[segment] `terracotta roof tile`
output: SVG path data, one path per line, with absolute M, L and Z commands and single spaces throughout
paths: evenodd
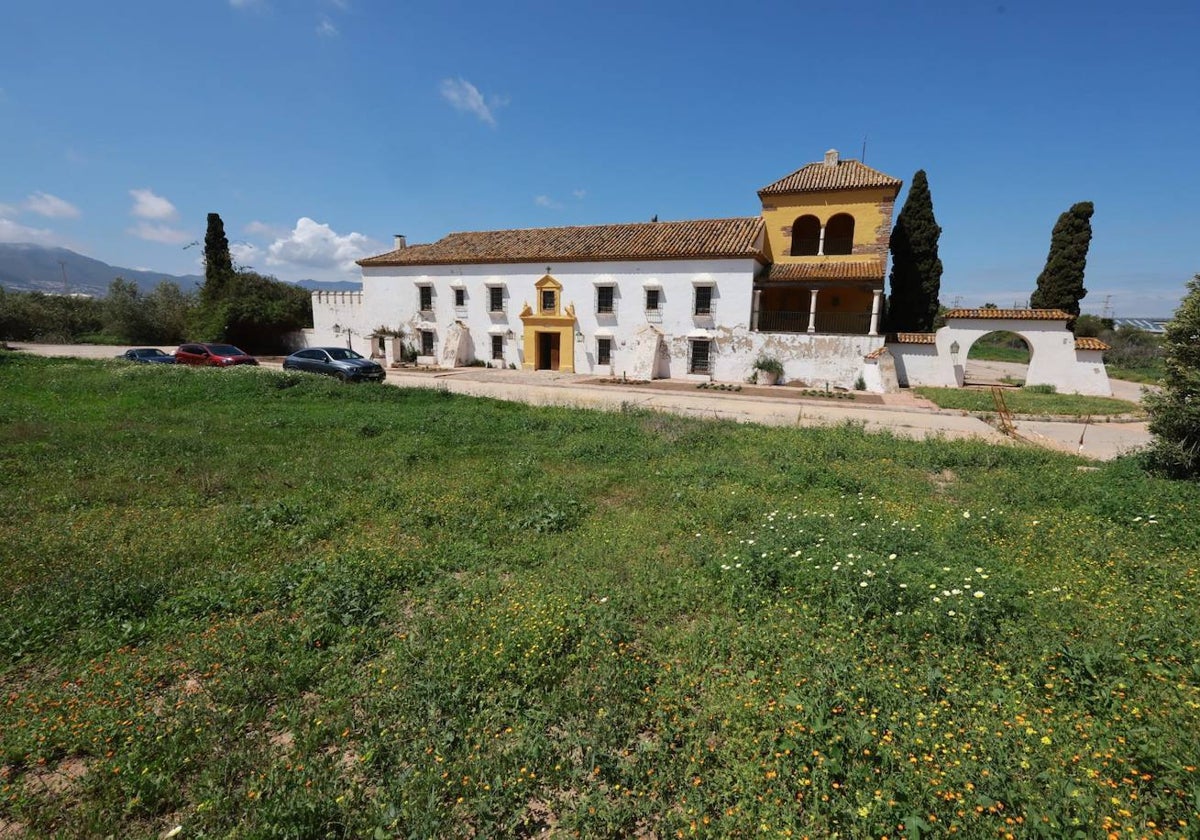
M 790 174 L 758 190 L 759 196 L 788 193 L 878 187 L 893 187 L 898 192 L 903 182 L 868 166 L 859 161 L 847 159 L 828 163 L 822 162 L 810 163 Z
M 760 217 L 741 218 L 468 232 L 451 233 L 434 243 L 415 245 L 360 260 L 359 266 L 386 266 L 579 261 L 595 261 L 748 257 L 763 258 L 758 246 L 764 223 Z
M 769 268 L 768 281 L 825 280 L 873 280 L 882 281 L 884 277 L 884 264 L 878 260 L 854 261 L 826 261 L 818 262 L 794 263 L 776 263 Z
M 890 354 L 890 350 L 884 345 L 867 354 L 864 358 L 867 360 L 876 360 L 883 356 L 885 353 Z
M 982 308 L 980 309 L 957 309 L 949 310 L 946 314 L 945 318 L 1000 319 L 1057 320 L 1070 321 L 1072 316 L 1064 311 L 1056 309 L 1012 309 Z
M 1075 339 L 1075 349 L 1080 350 L 1090 350 L 1107 351 L 1111 347 L 1097 338 L 1091 337 L 1084 337 Z
M 936 344 L 936 333 L 898 333 L 893 337 L 889 336 L 888 340 L 895 343 L 906 344 Z

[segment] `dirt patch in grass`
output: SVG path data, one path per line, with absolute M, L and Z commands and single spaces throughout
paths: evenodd
M 82 757 L 72 756 L 63 759 L 54 768 L 46 767 L 33 770 L 25 776 L 24 783 L 26 791 L 31 795 L 40 795 L 60 798 L 72 792 L 78 785 L 80 779 L 87 774 L 89 768 L 87 762 Z

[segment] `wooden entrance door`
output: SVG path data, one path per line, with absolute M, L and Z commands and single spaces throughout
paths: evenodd
M 537 370 L 558 370 L 560 362 L 560 336 L 558 332 L 539 332 L 537 336 L 538 347 Z

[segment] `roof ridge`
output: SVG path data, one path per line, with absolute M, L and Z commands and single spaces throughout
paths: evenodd
M 483 230 L 470 230 L 450 231 L 446 236 L 469 234 L 482 234 L 508 232 L 533 231 L 546 231 L 569 230 L 605 227 L 628 227 L 644 225 L 674 225 L 719 222 L 755 222 L 761 220 L 761 214 L 752 216 L 737 216 L 697 219 L 686 219 L 628 222 L 616 222 L 538 227 L 507 228 Z

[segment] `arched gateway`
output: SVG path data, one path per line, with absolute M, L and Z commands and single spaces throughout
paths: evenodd
M 946 325 L 934 333 L 900 334 L 888 340 L 887 347 L 893 357 L 900 384 L 942 387 L 963 387 L 967 356 L 972 345 L 984 335 L 998 331 L 1013 332 L 1029 345 L 1031 356 L 1025 385 L 1051 385 L 1060 393 L 1109 396 L 1112 392 L 1102 356 L 1108 346 L 1093 337 L 1076 339 L 1066 326 L 1072 316 L 1061 310 L 1033 309 L 985 309 L 951 309 L 946 316 Z

